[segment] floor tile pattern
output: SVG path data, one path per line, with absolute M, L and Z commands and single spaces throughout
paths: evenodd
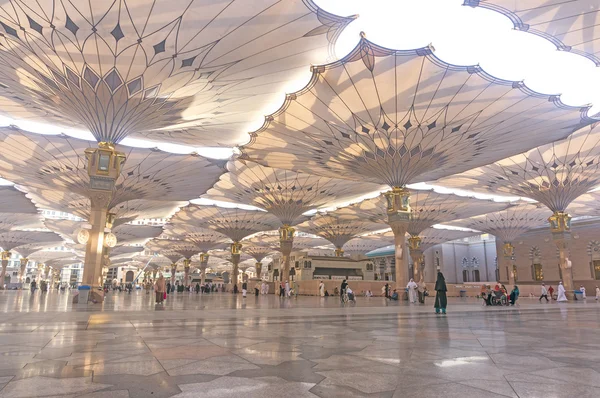
M 448 316 L 435 315 L 431 306 L 388 302 L 380 298 L 359 298 L 356 304 L 342 306 L 336 298 L 303 297 L 283 299 L 273 296 L 243 298 L 229 294 L 176 294 L 169 297 L 164 305 L 154 305 L 151 296 L 139 291 L 132 294 L 110 293 L 102 305 L 79 306 L 70 304 L 70 293 L 31 294 L 27 291 L 0 291 L 0 397 L 247 397 L 446 397 L 562 398 L 568 396 L 583 398 L 600 396 L 600 304 L 591 299 L 586 302 L 540 304 L 536 299 L 522 298 L 518 307 L 488 309 L 473 299 L 450 299 Z

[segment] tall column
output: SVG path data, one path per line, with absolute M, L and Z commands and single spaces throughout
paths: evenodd
M 102 261 L 108 210 L 115 183 L 120 173 L 120 169 L 126 157 L 123 153 L 116 151 L 113 144 L 102 142 L 95 148 L 87 148 L 85 152 L 88 162 L 87 170 L 90 177 L 90 199 L 91 207 L 89 223 L 91 228 L 87 233 L 87 241 L 82 284 L 91 286 L 89 301 L 101 302 L 104 297 L 102 286 Z
M 4 281 L 8 264 L 9 260 L 11 256 L 11 252 L 7 251 L 3 251 L 2 253 L 1 262 L 2 269 L 0 273 L 0 289 L 4 289 Z
M 231 245 L 231 256 L 233 265 L 232 276 L 232 284 L 235 284 L 234 285 L 238 283 L 239 267 L 242 245 L 238 242 L 233 242 Z
M 177 265 L 176 263 L 172 263 L 171 266 L 171 288 L 172 290 L 175 285 L 176 277 Z
M 413 262 L 413 277 L 416 282 L 424 281 L 424 274 L 423 270 L 424 266 L 423 262 L 424 257 L 423 252 L 421 249 L 421 237 L 412 235 L 408 239 L 408 243 L 410 251 L 410 255 Z
M 549 217 L 548 221 L 549 221 L 553 239 L 559 251 L 559 264 L 562 277 L 562 281 L 567 294 L 567 295 L 572 296 L 574 290 L 572 272 L 571 263 L 567 256 L 568 252 L 568 246 L 571 236 L 570 228 L 571 218 L 569 214 L 563 212 L 555 211 L 553 215 Z
M 190 285 L 189 284 L 189 280 L 190 268 L 191 260 L 189 259 L 184 259 L 184 281 L 183 285 L 186 286 Z
M 282 266 L 283 264 L 280 280 L 284 282 L 289 281 L 290 277 L 290 257 L 293 246 L 293 241 L 295 229 L 290 226 L 286 224 L 279 228 L 280 240 L 280 250 L 282 254 Z
M 29 260 L 25 257 L 24 257 L 20 259 L 19 279 L 19 283 L 24 283 L 26 271 L 26 268 Z
M 337 247 L 335 250 L 335 257 L 342 257 L 344 256 L 344 252 L 342 248 L 341 247 Z
M 201 282 L 201 286 L 205 284 L 206 271 L 208 264 L 209 259 L 209 255 L 206 253 L 200 253 L 199 258 L 200 262 Z
M 410 202 L 410 192 L 407 188 L 399 187 L 393 187 L 392 190 L 384 193 L 387 204 L 388 223 L 393 231 L 395 246 L 395 263 L 396 285 L 396 289 L 405 289 L 408 282 L 408 256 L 406 252 L 406 235 L 411 217 Z
M 508 277 L 508 281 L 509 285 L 514 285 L 516 282 L 517 276 L 515 262 L 515 256 L 514 247 L 511 242 L 504 242 L 503 249 L 503 256 L 505 260 L 505 267 L 506 267 L 505 271 Z
M 255 266 L 257 277 L 257 278 L 262 279 L 261 274 L 262 276 L 262 262 L 256 262 Z

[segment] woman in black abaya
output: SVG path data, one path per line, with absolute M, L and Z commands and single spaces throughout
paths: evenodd
M 440 309 L 442 314 L 446 314 L 447 298 L 447 294 L 446 296 L 447 289 L 444 276 L 440 271 L 438 271 L 437 278 L 435 286 L 436 296 L 435 301 L 435 305 L 434 305 L 436 313 L 440 313 Z

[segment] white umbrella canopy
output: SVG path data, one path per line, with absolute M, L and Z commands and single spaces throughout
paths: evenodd
M 235 145 L 246 141 L 245 126 L 262 115 L 263 108 L 277 99 L 288 83 L 298 78 L 307 65 L 327 61 L 339 32 L 353 19 L 334 16 L 320 9 L 310 0 L 282 0 L 218 2 L 211 0 L 163 2 L 128 0 L 117 2 L 70 2 L 14 0 L 11 7 L 4 7 L 0 14 L 3 22 L 2 57 L 0 64 L 0 79 L 6 86 L 0 99 L 1 112 L 14 118 L 49 121 L 54 124 L 87 129 L 97 141 L 117 143 L 127 136 L 154 140 L 206 146 Z
M 465 0 L 464 5 L 475 7 L 480 7 L 504 14 L 511 20 L 517 30 L 529 32 L 550 40 L 560 51 L 567 51 L 584 56 L 600 67 L 600 44 L 598 40 L 600 33 L 600 8 L 595 0 L 582 0 L 566 2 L 559 0 Z

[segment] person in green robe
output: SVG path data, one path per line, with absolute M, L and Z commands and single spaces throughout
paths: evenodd
M 442 314 L 446 314 L 447 300 L 447 294 L 446 296 L 447 289 L 444 276 L 440 271 L 438 271 L 437 278 L 435 286 L 436 296 L 435 301 L 435 305 L 434 305 L 436 313 L 440 313 L 440 309 Z

